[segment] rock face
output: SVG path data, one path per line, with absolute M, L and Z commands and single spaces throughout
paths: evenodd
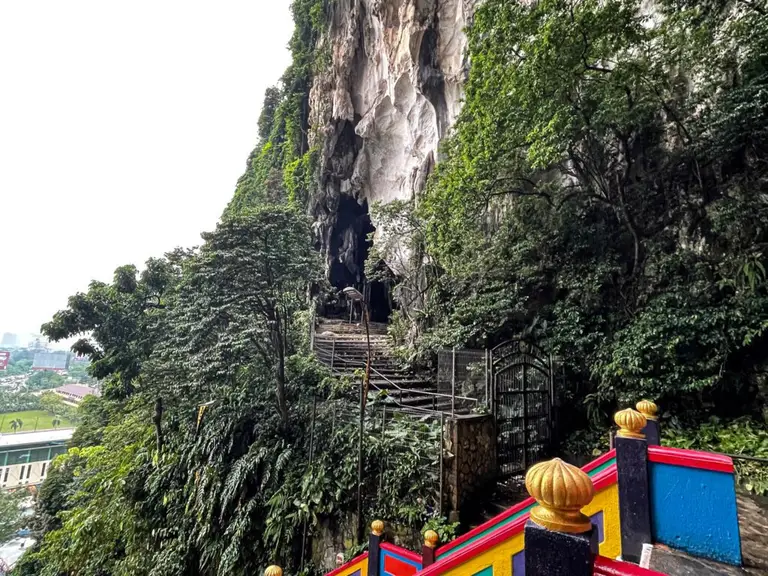
M 463 82 L 466 71 L 464 31 L 478 0 L 335 0 L 329 31 L 318 48 L 331 60 L 328 69 L 316 76 L 310 95 L 310 144 L 321 150 L 319 192 L 312 200 L 310 208 L 318 241 L 326 257 L 331 280 L 338 285 L 359 282 L 362 275 L 361 267 L 366 257 L 365 235 L 376 228 L 376 235 L 387 233 L 368 218 L 368 207 L 371 203 L 411 199 L 422 190 L 436 159 L 439 142 L 453 123 L 460 109 Z

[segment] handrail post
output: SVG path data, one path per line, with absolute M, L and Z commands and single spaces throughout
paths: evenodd
M 615 440 L 619 510 L 621 530 L 621 542 L 622 560 L 637 564 L 641 560 L 643 544 L 652 543 L 652 529 L 650 513 L 650 490 L 647 442 L 643 431 L 647 423 L 646 416 L 632 409 L 627 409 L 615 413 L 614 421 L 619 427 Z
M 439 541 L 439 536 L 434 530 L 427 530 L 424 535 L 424 542 L 422 548 L 422 569 L 426 568 L 434 563 L 436 559 L 436 548 Z
M 384 523 L 379 520 L 375 520 L 371 525 L 371 531 L 369 536 L 368 563 L 368 568 L 367 572 L 369 576 L 379 576 L 380 568 L 380 545 L 383 538 L 384 530 Z
M 452 352 L 452 369 L 451 384 L 452 388 L 451 395 L 451 415 L 455 415 L 455 393 L 456 357 L 456 348 L 454 345 Z
M 660 428 L 657 415 L 658 407 L 654 402 L 647 400 L 641 400 L 636 405 L 636 409 L 645 416 L 647 421 L 643 432 L 646 436 L 647 444 L 650 446 L 660 446 Z
M 529 469 L 525 479 L 526 490 L 539 504 L 530 510 L 530 518 L 524 528 L 524 553 L 515 554 L 512 559 L 514 575 L 523 572 L 528 576 L 591 576 L 594 572 L 594 559 L 599 550 L 598 531 L 581 511 L 594 498 L 594 486 L 589 476 L 578 468 L 557 459 L 540 463 Z

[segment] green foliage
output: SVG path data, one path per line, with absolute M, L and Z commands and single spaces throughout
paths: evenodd
M 79 408 L 66 404 L 61 396 L 53 392 L 44 392 L 39 396 L 40 406 L 51 414 L 60 418 L 63 417 L 71 421 L 78 420 L 79 416 L 78 417 Z
M 709 421 L 695 428 L 664 427 L 662 444 L 676 447 L 725 453 L 736 456 L 741 455 L 760 458 L 768 460 L 768 428 L 764 422 L 746 417 L 727 422 L 713 416 Z M 759 494 L 768 494 L 768 462 L 759 462 L 734 458 L 737 480 L 746 490 Z
M 11 491 L 3 490 L 0 494 L 0 543 L 5 542 L 11 538 L 16 532 L 24 526 L 23 512 L 21 505 L 26 493 L 22 490 Z
M 25 374 L 30 373 L 33 362 L 33 359 L 26 359 L 14 360 L 13 355 L 5 371 L 0 374 L 0 378 Z
M 167 291 L 179 276 L 182 263 L 190 254 L 177 250 L 161 259 L 149 259 L 141 274 L 133 264 L 116 269 L 112 284 L 92 281 L 87 293 L 79 293 L 69 298 L 67 309 L 57 312 L 51 322 L 43 324 L 42 332 L 54 341 L 89 334 L 72 345 L 72 351 L 90 357 L 89 374 L 98 379 L 107 379 L 104 391 L 109 397 L 124 398 L 132 393 L 143 362 L 147 359 L 157 339 L 162 337 L 160 326 L 166 305 Z
M 433 530 L 438 534 L 440 543 L 446 543 L 451 541 L 457 537 L 460 523 L 452 523 L 443 517 L 429 519 L 421 531 L 422 535 L 428 530 Z
M 26 392 L 10 392 L 6 390 L 0 390 L 0 414 L 4 414 L 12 412 L 19 412 L 31 410 L 39 410 L 42 406 L 39 396 Z
M 308 220 L 287 206 L 265 205 L 225 216 L 198 251 L 188 253 L 159 296 L 163 312 L 147 325 L 159 335 L 119 356 L 124 362 L 141 360 L 130 397 L 89 397 L 78 407 L 79 424 L 68 455 L 57 459 L 41 493 L 42 504 L 34 528 L 41 541 L 21 562 L 20 574 L 100 576 L 240 575 L 261 572 L 266 564 L 277 561 L 288 570 L 298 569 L 305 529 L 310 539 L 327 523 L 346 522 L 356 505 L 358 420 L 354 404 L 357 383 L 338 383 L 308 354 L 307 286 L 322 282 L 322 266 L 312 246 Z M 417 433 L 432 447 L 440 434 L 432 425 L 416 420 L 396 420 L 382 432 L 377 417 L 366 422 L 364 464 L 366 488 L 365 517 L 383 516 L 418 528 L 429 516 L 427 508 L 437 480 L 435 464 L 425 473 Z M 111 297 L 98 311 L 103 319 L 118 318 L 127 300 L 114 295 L 134 295 L 141 285 L 130 272 L 106 290 Z M 116 342 L 118 324 L 100 327 L 97 342 Z M 136 306 L 139 319 L 151 312 Z M 138 334 L 124 341 L 132 345 Z
M 28 378 L 25 384 L 25 388 L 30 391 L 48 390 L 62 386 L 66 381 L 65 377 L 55 372 L 43 371 L 37 371 Z
M 67 377 L 73 379 L 77 382 L 86 385 L 92 385 L 96 383 L 96 380 L 88 374 L 89 366 L 88 362 L 77 361 L 79 362 L 72 362 L 67 372 Z
M 314 74 L 327 68 L 330 64 L 324 51 L 316 49 L 320 38 L 327 27 L 328 0 L 294 0 L 291 6 L 295 27 L 289 46 L 292 54 L 292 63 L 281 79 L 280 86 L 267 89 L 259 121 L 259 142 L 248 158 L 245 172 L 238 182 L 234 196 L 226 212 L 232 215 L 251 207 L 267 203 L 280 203 L 287 202 L 298 207 L 306 208 L 310 194 L 314 190 L 319 150 L 309 148 L 308 140 L 309 122 L 309 93 Z
M 735 414 L 760 406 L 753 374 L 765 359 L 768 295 L 765 279 L 768 214 L 765 149 L 768 138 L 768 26 L 765 0 L 751 3 L 722 2 L 722 10 L 707 10 L 697 4 L 663 3 L 653 22 L 634 0 L 606 2 L 549 0 L 527 3 L 490 0 L 479 7 L 469 34 L 471 67 L 463 110 L 418 211 L 426 228 L 428 254 L 445 271 L 433 288 L 439 299 L 428 312 L 433 344 L 487 345 L 522 332 L 543 341 L 570 366 L 574 396 L 600 425 L 616 406 L 648 395 L 667 405 L 687 398 Z
M 119 407 L 114 405 L 104 398 L 93 395 L 89 395 L 82 400 L 77 409 L 77 415 L 78 425 L 73 435 L 72 441 L 72 445 L 83 448 L 100 445 L 102 441 L 104 429 L 115 415 Z

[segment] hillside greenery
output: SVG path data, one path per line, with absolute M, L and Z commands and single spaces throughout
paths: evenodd
M 266 205 L 224 218 L 199 249 L 151 261 L 147 270 L 163 270 L 163 289 L 147 299 L 148 274 L 120 267 L 112 283 L 94 283 L 86 294 L 78 294 L 45 330 L 66 339 L 90 328 L 94 336 L 77 346 L 90 346 L 98 359 L 90 365 L 112 384 L 103 398 L 90 397 L 82 403 L 72 449 L 55 461 L 40 493 L 40 506 L 33 527 L 39 543 L 25 555 L 14 574 L 57 575 L 228 575 L 260 573 L 274 561 L 290 570 L 311 572 L 310 539 L 325 526 L 348 523 L 356 505 L 358 420 L 354 402 L 359 383 L 337 381 L 308 354 L 307 284 L 323 281 L 319 257 L 311 246 L 309 220 L 289 206 Z M 396 423 L 385 437 L 375 431 L 376 419 L 367 419 L 363 467 L 366 495 L 364 514 L 368 521 L 378 514 L 416 530 L 430 517 L 422 501 L 425 475 L 409 425 Z M 135 360 L 117 351 L 127 344 Z M 125 311 L 132 311 L 132 323 L 124 327 Z M 150 335 L 142 335 L 135 327 L 146 326 Z M 432 446 L 441 432 L 432 430 Z M 382 462 L 398 463 L 385 471 Z
M 486 346 L 520 334 L 539 340 L 558 357 L 563 377 L 561 401 L 573 407 L 569 428 L 604 433 L 612 410 L 647 395 L 665 408 L 668 441 L 738 451 L 763 443 L 768 301 L 766 250 L 768 243 L 768 7 L 765 2 L 661 0 L 657 14 L 643 15 L 639 0 L 545 0 L 534 3 L 485 0 L 471 26 L 466 102 L 418 208 L 403 202 L 379 209 L 407 241 L 412 275 L 399 278 L 401 303 L 392 334 L 415 349 L 412 358 L 425 358 L 439 346 Z M 51 340 L 81 337 L 72 350 L 90 357 L 89 374 L 103 382 L 103 397 L 84 400 L 70 451 L 55 460 L 40 493 L 33 529 L 38 542 L 13 570 L 16 576 L 199 576 L 259 574 L 274 561 L 291 573 L 313 573 L 311 539 L 327 529 L 345 534 L 356 506 L 358 429 L 355 402 L 359 382 L 336 379 L 308 353 L 309 294 L 323 292 L 326 282 L 305 209 L 316 178 L 317 151 L 308 148 L 309 91 L 314 75 L 329 63 L 322 43 L 332 3 L 324 0 L 294 0 L 296 30 L 290 44 L 294 60 L 277 87 L 268 90 L 259 123 L 259 140 L 217 229 L 203 235 L 203 245 L 149 260 L 141 271 L 132 264 L 118 268 L 111 282 L 94 282 L 42 328 Z M 398 421 L 386 436 L 369 417 L 364 427 L 364 518 L 379 516 L 417 530 L 426 523 L 447 535 L 456 530 L 426 509 L 426 475 L 412 424 Z M 435 427 L 419 422 L 418 433 L 435 440 Z
M 306 209 L 316 175 L 318 151 L 308 147 L 309 120 L 309 93 L 314 73 L 328 65 L 327 52 L 318 49 L 318 41 L 326 29 L 331 0 L 293 0 L 291 7 L 295 24 L 295 30 L 289 44 L 293 60 L 281 79 L 280 84 L 267 90 L 258 124 L 260 141 L 248 158 L 245 172 L 238 182 L 234 196 L 227 210 L 232 213 L 254 205 L 286 201 Z
M 485 345 L 522 333 L 541 340 L 559 357 L 568 378 L 564 401 L 584 408 L 581 414 L 603 428 L 615 408 L 645 396 L 655 399 L 669 411 L 695 420 L 713 411 L 725 416 L 761 415 L 765 380 L 768 304 L 766 277 L 768 238 L 768 23 L 765 2 L 661 2 L 653 15 L 643 14 L 640 1 L 554 0 L 526 3 L 490 0 L 481 5 L 469 34 L 471 66 L 464 107 L 417 213 L 431 265 L 441 271 L 420 319 L 429 333 L 425 343 Z

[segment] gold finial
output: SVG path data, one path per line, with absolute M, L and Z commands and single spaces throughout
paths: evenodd
M 594 486 L 588 475 L 578 468 L 556 458 L 550 461 L 539 463 L 530 468 L 526 475 L 525 482 L 527 491 L 539 504 L 531 510 L 530 517 L 534 522 L 550 530 L 568 533 L 582 533 L 591 530 L 591 520 L 579 511 L 594 498 Z
M 270 565 L 265 571 L 265 576 L 281 576 L 283 575 L 283 571 L 279 566 L 275 565 Z
M 381 536 L 383 534 L 384 530 L 384 525 L 383 521 L 379 520 L 374 520 L 371 525 L 371 530 L 373 534 L 377 536 Z
M 646 417 L 635 409 L 627 408 L 616 413 L 614 417 L 615 422 L 620 428 L 616 436 L 627 438 L 635 438 L 642 439 L 646 436 L 641 432 L 647 423 Z
M 427 530 L 424 534 L 424 545 L 434 549 L 437 545 L 439 540 L 439 535 L 433 530 Z
M 645 416 L 647 420 L 657 420 L 658 406 L 653 402 L 645 399 L 640 401 L 636 404 L 636 408 L 639 412 Z

